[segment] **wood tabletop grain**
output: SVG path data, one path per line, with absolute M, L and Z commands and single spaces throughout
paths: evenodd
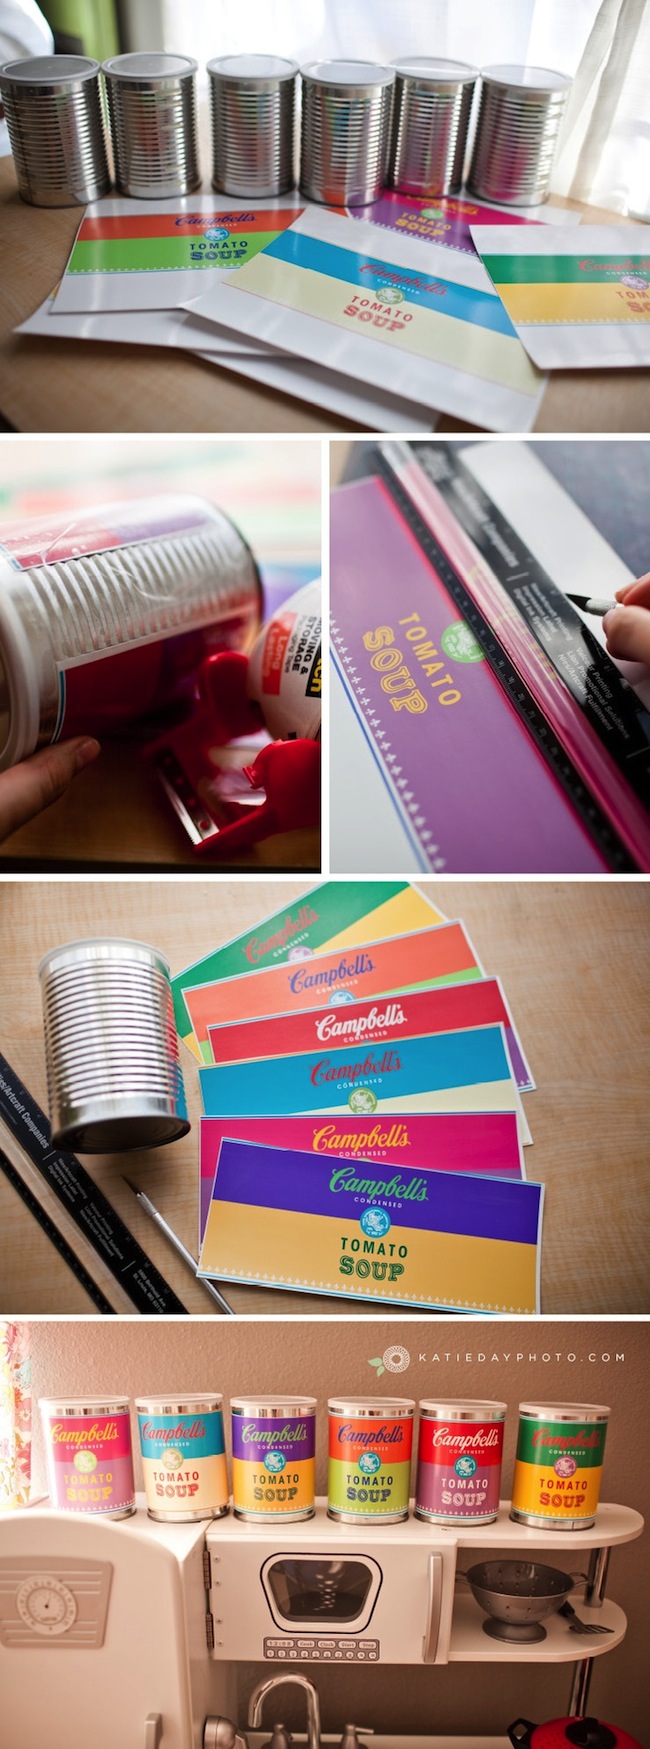
M 650 1054 L 650 886 L 633 878 L 627 881 L 434 882 L 435 900 L 449 917 L 462 915 L 485 970 L 501 976 L 538 1086 L 524 1098 L 534 1144 L 525 1150 L 528 1176 L 546 1184 L 541 1309 L 552 1315 L 640 1314 L 649 1312 L 648 1253 Z M 42 953 L 60 942 L 101 932 L 149 939 L 167 954 L 174 974 L 205 952 L 306 891 L 313 881 L 252 879 L 235 882 L 111 881 L 0 881 L 0 1049 L 41 1104 L 46 1104 L 45 1069 L 37 964 Z M 190 1249 L 196 1251 L 199 1101 L 195 1060 L 183 1049 L 183 1062 L 192 1129 L 187 1137 L 166 1149 L 84 1162 L 191 1312 L 212 1315 L 212 1302 L 140 1209 L 123 1181 L 123 1173 L 146 1191 Z M 0 1174 L 0 1314 L 91 1313 L 88 1299 Z M 238 1314 L 296 1316 L 332 1313 L 330 1301 L 313 1296 L 234 1286 L 225 1290 Z M 348 1302 L 354 1315 L 373 1315 L 374 1306 Z

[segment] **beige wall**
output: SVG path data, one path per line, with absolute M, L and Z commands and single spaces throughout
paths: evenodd
M 649 1484 L 648 1325 L 636 1323 L 480 1323 L 461 1320 L 336 1320 L 262 1323 L 217 1319 L 210 1321 L 33 1322 L 34 1395 L 166 1392 L 219 1389 L 226 1398 L 241 1391 L 309 1392 L 319 1398 L 317 1488 L 325 1492 L 326 1398 L 336 1393 L 479 1396 L 504 1398 L 509 1404 L 503 1493 L 510 1493 L 518 1408 L 521 1398 L 605 1402 L 612 1410 L 605 1466 L 604 1497 L 644 1510 Z M 519 1714 L 539 1721 L 564 1715 L 568 1698 L 569 1666 L 555 1666 L 545 1672 L 481 1665 L 434 1670 L 410 1669 L 406 1685 L 391 1666 L 370 1672 L 316 1671 L 326 1730 L 337 1730 L 350 1718 L 385 1730 L 501 1732 Z M 630 1627 L 624 1644 L 595 1665 L 590 1704 L 594 1712 L 647 1742 L 647 1538 L 612 1554 L 609 1590 L 629 1615 Z M 380 1382 L 368 1362 L 397 1341 L 409 1349 L 410 1365 L 399 1376 L 386 1371 Z M 248 1691 L 262 1670 L 243 1665 L 240 1671 L 241 1717 Z M 551 1560 L 567 1569 L 585 1562 L 564 1551 L 558 1537 Z M 301 1729 L 301 1709 L 283 1695 L 281 1717 Z M 37 1435 L 36 1479 L 43 1479 L 41 1446 Z

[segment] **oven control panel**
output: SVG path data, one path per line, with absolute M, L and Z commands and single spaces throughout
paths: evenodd
M 268 1660 L 287 1661 L 364 1661 L 371 1662 L 380 1660 L 380 1641 L 371 1638 L 321 1637 L 314 1635 L 295 1635 L 297 1636 L 267 1637 L 264 1641 L 264 1658 Z
M 112 1572 L 111 1564 L 99 1561 L 34 1558 L 0 1558 L 0 1641 L 9 1648 L 95 1649 L 103 1645 Z

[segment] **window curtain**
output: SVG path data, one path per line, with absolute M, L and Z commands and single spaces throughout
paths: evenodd
M 141 8 L 147 20 L 148 46 L 161 46 L 195 55 L 201 66 L 214 55 L 272 50 L 302 63 L 325 55 L 389 61 L 404 53 L 461 58 L 480 67 L 501 62 L 525 62 L 561 70 L 574 79 L 553 180 L 554 192 L 650 220 L 650 0 L 522 0 L 426 0 L 245 0 L 214 0 L 206 7 L 203 0 L 132 0 L 127 12 L 135 25 Z M 139 40 L 128 46 L 146 46 Z
M 26 1325 L 0 1321 L 0 1511 L 13 1509 L 28 1504 L 30 1490 L 32 1405 L 31 1396 L 31 1370 L 29 1332 Z

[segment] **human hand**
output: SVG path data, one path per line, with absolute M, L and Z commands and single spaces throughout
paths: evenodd
M 0 841 L 4 840 L 21 826 L 61 797 L 67 789 L 75 776 L 96 758 L 100 751 L 99 742 L 87 737 L 77 737 L 72 740 L 45 748 L 0 775 Z
M 616 591 L 616 600 L 620 605 L 609 610 L 603 619 L 603 628 L 606 634 L 608 653 L 617 658 L 638 662 L 650 668 L 650 573 Z

